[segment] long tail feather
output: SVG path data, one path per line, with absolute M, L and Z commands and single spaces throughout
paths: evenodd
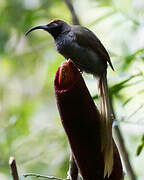
M 109 177 L 112 171 L 113 167 L 113 148 L 112 131 L 112 117 L 111 113 L 112 113 L 111 105 L 108 90 L 108 88 L 106 74 L 105 74 L 99 78 L 99 85 L 98 87 L 100 95 L 101 110 L 102 124 L 101 133 L 102 131 L 102 137 L 101 141 L 102 147 L 102 151 L 104 154 L 104 178 L 107 175 Z

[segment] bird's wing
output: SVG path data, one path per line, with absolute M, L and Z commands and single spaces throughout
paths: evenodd
M 81 46 L 91 49 L 93 49 L 101 59 L 102 60 L 108 62 L 112 69 L 114 70 L 114 69 L 109 56 L 108 53 L 100 41 L 93 32 L 86 28 L 81 26 L 72 26 L 72 30 L 75 36 L 76 40 L 77 43 Z

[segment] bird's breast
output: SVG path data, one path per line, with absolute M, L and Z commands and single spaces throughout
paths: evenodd
M 57 51 L 63 55 L 64 57 L 67 53 L 68 55 L 71 51 L 71 47 L 72 49 L 71 45 L 74 40 L 71 34 L 69 33 L 70 34 L 60 36 L 56 39 L 55 43 Z
M 104 61 L 101 61 L 100 57 L 92 50 L 85 47 L 80 46 L 75 40 L 74 37 L 68 36 L 67 37 L 58 39 L 55 44 L 56 44 L 56 48 L 59 53 L 63 55 L 66 59 L 68 59 L 70 58 L 81 70 L 91 74 L 97 75 L 101 74 L 105 71 L 106 67 L 106 65 L 104 64 L 100 64 Z

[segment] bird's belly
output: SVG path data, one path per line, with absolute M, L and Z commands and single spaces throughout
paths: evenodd
M 78 46 L 80 45 L 71 44 L 70 45 L 66 45 L 61 48 L 57 49 L 61 55 L 62 54 L 66 59 L 68 59 L 70 58 L 78 67 L 81 70 L 91 74 L 98 76 L 105 72 L 106 68 L 106 64 L 103 63 L 103 62 L 97 54 L 93 51 L 89 49 L 82 47 Z

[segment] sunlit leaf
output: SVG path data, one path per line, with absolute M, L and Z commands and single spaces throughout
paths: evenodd
M 128 69 L 129 68 L 131 63 L 136 59 L 136 56 L 142 53 L 144 53 L 144 49 L 140 49 L 138 50 L 132 54 L 129 55 L 125 57 L 123 63 L 124 61 L 122 68 L 124 70 Z
M 127 99 L 123 104 L 123 106 L 127 105 L 133 98 L 134 97 L 131 97 Z
M 138 146 L 136 154 L 138 157 L 140 155 L 144 147 L 144 135 L 142 135 L 141 142 L 142 143 Z
M 128 78 L 114 85 L 110 88 L 110 93 L 111 95 L 115 95 L 121 90 L 124 88 L 125 88 L 129 86 L 133 85 L 133 83 L 131 84 L 129 83 L 128 85 L 127 83 L 134 78 L 138 76 L 141 76 L 143 74 L 139 73 L 138 74 L 131 76 Z

